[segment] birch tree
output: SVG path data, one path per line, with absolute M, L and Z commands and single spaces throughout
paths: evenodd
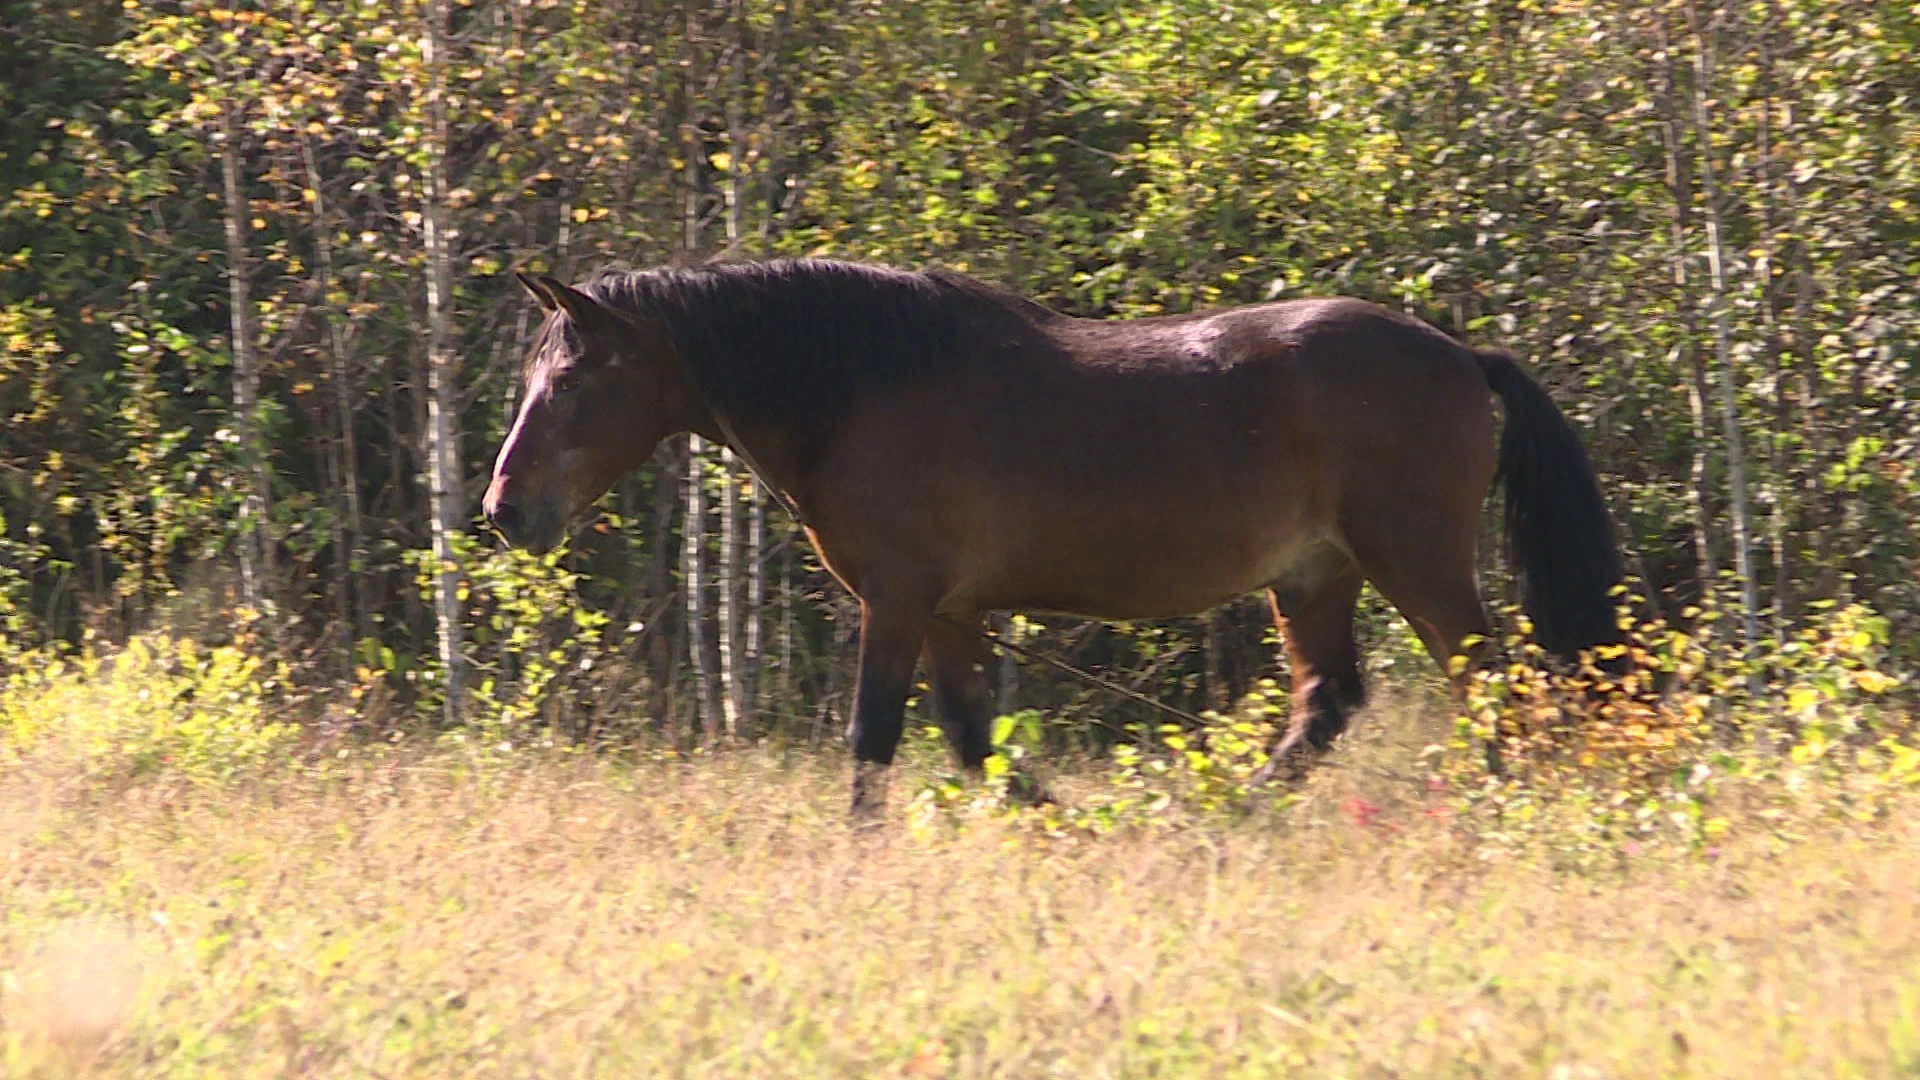
M 465 690 L 464 624 L 459 596 L 461 568 L 453 537 L 466 525 L 464 482 L 459 441 L 459 364 L 453 328 L 453 277 L 448 214 L 448 52 L 452 0 L 427 0 L 421 46 L 425 72 L 425 134 L 422 158 L 421 228 L 424 253 L 428 341 L 427 364 L 427 447 L 430 530 L 438 656 L 444 676 L 445 718 L 450 725 L 460 722 Z
M 1746 462 L 1737 401 L 1738 375 L 1734 365 L 1721 198 L 1714 166 L 1713 139 L 1714 130 L 1708 93 L 1714 79 L 1714 28 L 1702 20 L 1697 0 L 1688 0 L 1687 13 L 1695 41 L 1695 73 L 1692 101 L 1699 151 L 1700 179 L 1710 285 L 1710 307 L 1719 371 L 1719 407 L 1730 484 L 1730 530 L 1742 605 L 1742 622 L 1746 643 L 1750 647 L 1759 639 L 1756 577 L 1752 565 L 1751 522 L 1747 488 Z

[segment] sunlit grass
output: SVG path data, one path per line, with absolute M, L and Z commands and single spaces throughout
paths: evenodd
M 1185 829 L 1052 839 L 994 819 L 916 831 L 904 827 L 911 781 L 894 786 L 894 827 L 869 836 L 848 829 L 839 765 L 744 752 L 705 762 L 614 765 L 553 756 L 476 770 L 445 754 L 348 758 L 332 767 L 209 786 L 154 776 L 107 790 L 17 761 L 0 782 L 0 1061 L 7 1076 L 521 1077 L 1893 1076 L 1920 1070 L 1920 798 L 1901 797 L 1873 823 L 1823 813 L 1817 789 L 1734 820 L 1714 858 L 1667 849 L 1573 872 L 1524 844 L 1486 845 L 1460 823 L 1422 813 L 1395 776 L 1423 733 L 1400 718 L 1371 724 L 1298 806 Z

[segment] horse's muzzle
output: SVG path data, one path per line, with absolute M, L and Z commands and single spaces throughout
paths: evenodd
M 564 532 L 565 523 L 561 517 L 540 506 L 529 508 L 514 502 L 499 500 L 486 509 L 487 520 L 511 546 L 523 548 L 536 555 L 545 554 L 558 544 Z

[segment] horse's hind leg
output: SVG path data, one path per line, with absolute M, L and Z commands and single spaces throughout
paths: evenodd
M 991 751 L 991 724 L 994 712 L 994 701 L 988 673 L 989 654 L 980 631 L 979 615 L 962 618 L 936 618 L 928 630 L 926 652 L 938 714 L 949 747 L 961 767 L 970 772 L 978 771 Z
M 1353 633 L 1354 610 L 1363 581 L 1358 568 L 1342 556 L 1336 561 L 1330 558 L 1319 573 L 1292 576 L 1269 589 L 1275 622 L 1285 642 L 1291 670 L 1293 705 L 1288 729 L 1271 750 L 1267 764 L 1252 778 L 1256 784 L 1268 780 L 1297 755 L 1325 751 L 1347 727 L 1353 714 L 1366 700 Z
M 991 729 L 995 708 L 988 672 L 990 655 L 981 632 L 979 615 L 949 620 L 936 617 L 927 635 L 927 656 L 941 723 L 951 750 L 961 766 L 970 773 L 979 773 L 992 750 Z M 1008 775 L 1010 795 L 1019 801 L 1037 804 L 1053 801 L 1046 785 L 1018 768 Z
M 1417 533 L 1379 534 L 1367 539 L 1351 538 L 1364 574 L 1405 617 L 1459 693 L 1462 677 L 1450 669 L 1451 657 L 1466 651 L 1472 667 L 1488 652 L 1490 642 L 1462 650 L 1469 635 L 1487 639 L 1492 629 L 1480 596 L 1475 563 L 1474 520 L 1464 517 L 1455 527 L 1430 530 L 1422 539 Z

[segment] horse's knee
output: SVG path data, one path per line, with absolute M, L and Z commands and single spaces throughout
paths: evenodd
M 882 606 L 864 601 L 854 707 L 848 734 L 857 760 L 890 766 L 903 733 L 906 702 L 915 664 L 926 634 L 926 613 L 911 606 Z

